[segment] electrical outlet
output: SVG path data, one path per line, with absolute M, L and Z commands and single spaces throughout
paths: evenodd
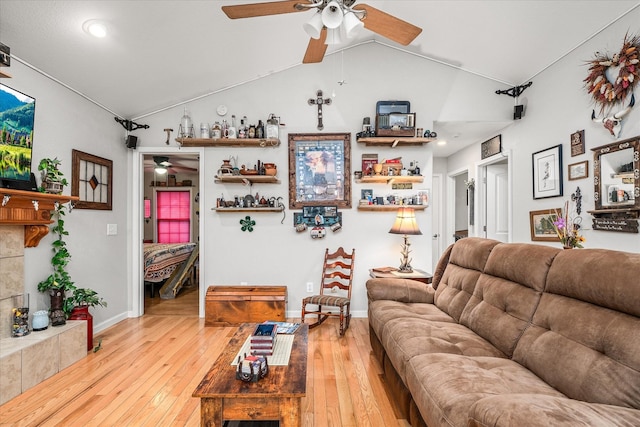
M 307 282 L 306 285 L 306 291 L 310 293 L 311 292 L 313 292 L 313 282 Z

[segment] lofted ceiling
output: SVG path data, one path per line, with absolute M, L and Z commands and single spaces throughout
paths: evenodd
M 313 68 L 313 64 L 300 65 L 309 39 L 302 27 L 313 14 L 309 12 L 231 20 L 220 10 L 223 5 L 264 2 L 260 0 L 238 1 L 134 1 L 49 1 L 0 0 L 0 42 L 10 46 L 14 61 L 23 62 L 89 98 L 117 116 L 134 120 L 151 112 L 296 66 Z M 622 16 L 640 5 L 638 0 L 579 1 L 575 0 L 444 1 L 358 0 L 420 27 L 424 30 L 410 45 L 405 47 L 364 29 L 345 45 L 329 46 L 327 54 L 354 44 L 375 42 L 402 49 L 430 60 L 440 61 L 504 84 L 515 86 L 524 83 Z M 499 129 L 504 123 L 487 128 L 487 124 L 439 122 L 435 117 L 436 127 L 440 137 L 451 137 L 449 129 L 454 129 L 458 136 L 472 143 Z M 89 19 L 99 19 L 106 23 L 110 35 L 103 39 L 94 39 L 84 32 L 81 25 Z M 446 148 L 436 148 L 435 156 L 447 156 Z M 516 51 L 517 60 L 510 59 Z

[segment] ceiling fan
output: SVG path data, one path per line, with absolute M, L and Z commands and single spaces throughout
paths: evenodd
M 222 6 L 222 10 L 231 19 L 255 17 L 298 12 L 314 9 L 317 11 L 313 18 L 304 27 L 311 37 L 302 63 L 317 63 L 323 60 L 328 44 L 338 44 L 341 35 L 340 30 L 348 36 L 358 27 L 362 26 L 384 37 L 403 45 L 408 45 L 421 33 L 422 29 L 407 22 L 366 4 L 353 5 L 358 0 L 285 0 L 260 3 L 226 6 Z
M 193 167 L 177 163 L 174 159 L 173 163 L 168 156 L 154 156 L 151 158 L 145 157 L 144 163 L 144 167 L 146 171 L 153 171 L 158 174 L 164 174 L 168 172 L 173 174 L 180 173 L 194 173 L 198 171 L 198 169 Z

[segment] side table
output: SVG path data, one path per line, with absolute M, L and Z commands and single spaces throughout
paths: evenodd
M 382 278 L 405 279 L 411 279 L 419 281 L 429 285 L 432 281 L 432 275 L 425 271 L 413 268 L 413 272 L 409 273 L 403 273 L 397 270 L 391 270 L 387 268 L 383 268 L 379 269 L 373 268 L 369 270 L 371 278 Z

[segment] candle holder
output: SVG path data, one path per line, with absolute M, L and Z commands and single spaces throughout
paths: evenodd
M 30 331 L 28 323 L 29 313 L 29 293 L 25 294 L 20 294 L 12 296 L 13 307 L 12 310 L 12 337 L 20 337 L 28 335 Z

